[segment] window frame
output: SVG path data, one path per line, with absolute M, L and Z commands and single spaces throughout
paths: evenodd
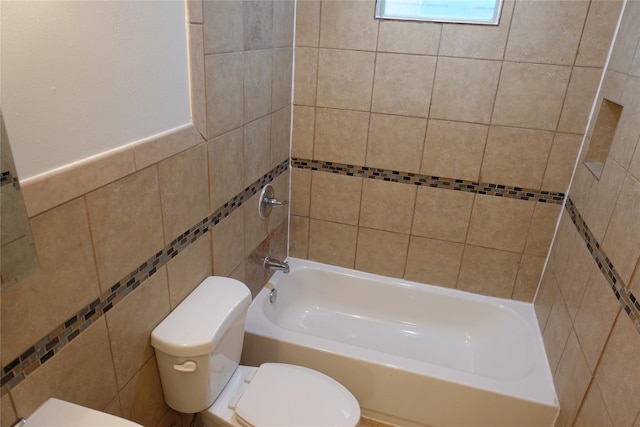
M 504 0 L 495 0 L 494 14 L 491 20 L 471 19 L 439 18 L 430 17 L 422 15 L 408 16 L 401 16 L 385 15 L 385 4 L 387 0 L 376 0 L 375 19 L 426 22 L 446 23 L 467 24 L 480 25 L 499 26 L 501 14 Z M 421 1 L 427 3 L 431 1 L 436 2 L 439 0 L 406 0 L 404 1 L 417 3 Z M 459 0 L 453 0 L 454 2 Z

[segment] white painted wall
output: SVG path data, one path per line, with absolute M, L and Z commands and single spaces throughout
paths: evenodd
M 190 122 L 185 6 L 183 0 L 143 1 L 138 0 L 114 1 L 18 1 L 1 1 L 1 104 L 19 176 L 23 180 L 185 124 Z

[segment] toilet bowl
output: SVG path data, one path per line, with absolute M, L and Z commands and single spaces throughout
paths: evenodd
M 298 427 L 356 427 L 360 418 L 360 410 L 357 400 L 344 386 L 322 373 L 300 366 L 268 362 L 258 367 L 239 366 L 246 316 L 251 297 L 248 288 L 237 280 L 221 277 L 208 277 L 152 331 L 151 344 L 155 349 L 165 400 L 169 406 L 180 412 L 189 413 L 200 412 L 205 426 Z

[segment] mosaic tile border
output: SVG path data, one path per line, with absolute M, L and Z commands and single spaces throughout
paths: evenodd
M 292 167 L 332 173 L 386 181 L 460 191 L 516 199 L 562 205 L 565 197 L 563 193 L 536 190 L 489 183 L 483 183 L 465 180 L 448 178 L 405 172 L 331 162 L 318 160 L 291 158 Z
M 16 177 L 12 175 L 11 171 L 4 171 L 0 173 L 0 187 L 7 185 L 13 185 L 14 188 L 18 190 L 20 189 L 20 185 L 19 181 Z
M 15 359 L 2 368 L 2 375 L 0 381 L 0 396 L 4 396 L 7 392 L 16 386 L 94 323 L 110 310 L 126 296 L 138 287 L 169 261 L 190 245 L 242 205 L 261 190 L 264 185 L 272 181 L 288 169 L 289 165 L 288 158 L 245 189 L 208 216 L 187 230 L 157 253 L 115 284 L 108 290 L 49 333 Z
M 640 302 L 636 297 L 625 285 L 601 246 L 589 228 L 572 200 L 568 196 L 565 208 L 579 234 L 585 243 L 593 259 L 607 281 L 614 295 L 634 324 L 637 331 L 640 333 Z

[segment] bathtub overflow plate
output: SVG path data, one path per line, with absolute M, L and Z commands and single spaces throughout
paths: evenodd
M 269 300 L 272 304 L 276 301 L 277 297 L 277 291 L 275 288 L 271 290 Z

